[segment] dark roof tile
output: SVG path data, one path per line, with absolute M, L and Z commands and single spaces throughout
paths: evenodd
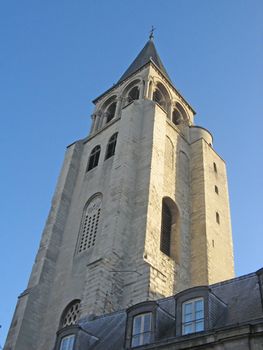
M 152 39 L 149 39 L 145 46 L 144 47 L 132 63 L 121 77 L 118 82 L 119 83 L 121 82 L 137 71 L 139 69 L 149 62 L 151 61 L 159 68 L 162 73 L 169 81 L 172 84 L 171 80 L 159 56 L 155 47 L 154 43 Z

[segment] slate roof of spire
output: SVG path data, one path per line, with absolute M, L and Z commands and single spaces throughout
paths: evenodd
M 121 77 L 118 82 L 119 83 L 130 76 L 131 75 L 146 64 L 151 61 L 158 67 L 164 76 L 168 79 L 170 83 L 172 83 L 170 78 L 158 54 L 153 41 L 153 37 L 150 37 L 150 38 L 144 47 L 132 63 Z

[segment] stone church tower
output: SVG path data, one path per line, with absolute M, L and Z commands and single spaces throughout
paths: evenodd
M 99 315 L 125 308 L 139 302 L 169 296 L 192 286 L 211 284 L 234 277 L 230 215 L 225 162 L 213 149 L 211 132 L 194 124 L 194 110 L 173 84 L 158 55 L 152 36 L 134 61 L 116 84 L 93 101 L 95 105 L 89 136 L 68 146 L 49 214 L 27 288 L 19 298 L 4 350 L 52 350 L 56 341 L 56 334 L 63 325 L 75 323 L 77 317 Z

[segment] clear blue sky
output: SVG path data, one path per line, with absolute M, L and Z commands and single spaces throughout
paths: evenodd
M 155 43 L 159 53 L 175 85 L 197 111 L 196 124 L 208 128 L 214 135 L 214 147 L 227 162 L 231 203 L 236 275 L 249 273 L 262 267 L 263 227 L 261 219 L 263 215 L 262 155 L 263 107 L 262 89 L 263 83 L 263 0 L 135 0 L 131 1 L 119 0 L 102 1 L 74 0 L 2 0 L 0 4 L 0 87 L 1 143 L 1 201 L 0 244 L 1 252 L 0 325 L 0 344 L 3 345 L 15 306 L 17 297 L 25 288 L 38 246 L 63 158 L 66 145 L 87 135 L 93 108 L 91 101 L 115 83 L 144 45 L 152 23 L 156 28 Z

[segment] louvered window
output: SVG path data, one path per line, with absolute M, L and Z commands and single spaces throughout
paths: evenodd
M 101 148 L 98 144 L 97 146 L 95 146 L 91 152 L 88 164 L 87 171 L 91 170 L 92 169 L 98 165 L 100 153 Z
M 80 253 L 94 246 L 96 242 L 96 240 L 98 229 L 101 212 L 101 209 L 102 199 L 100 195 L 98 195 L 92 199 L 84 211 L 80 231 L 80 235 L 77 252 Z
M 170 256 L 171 235 L 172 217 L 171 212 L 168 206 L 165 202 L 163 202 L 162 213 L 161 235 L 161 241 L 160 250 L 165 254 L 169 256 Z

